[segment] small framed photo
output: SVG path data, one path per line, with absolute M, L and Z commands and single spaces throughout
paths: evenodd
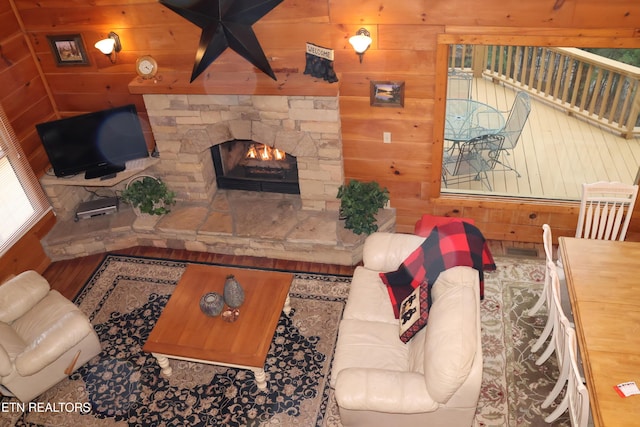
M 57 65 L 59 66 L 80 65 L 88 65 L 89 63 L 87 54 L 84 47 L 82 39 L 80 34 L 73 34 L 69 35 L 63 35 L 47 36 Z
M 391 107 L 404 107 L 404 89 L 405 85 L 404 81 L 370 81 L 370 106 Z

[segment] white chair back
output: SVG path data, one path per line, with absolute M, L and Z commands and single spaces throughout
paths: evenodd
M 606 182 L 602 181 L 589 184 L 583 184 L 583 190 L 575 238 L 581 238 L 624 241 L 632 214 L 638 191 L 638 185 L 631 185 L 618 182 Z
M 532 352 L 537 352 L 551 335 L 552 337 L 544 351 L 535 362 L 538 365 L 542 365 L 550 356 L 554 351 L 558 352 L 556 336 L 558 332 L 556 328 L 557 320 L 559 314 L 556 306 L 553 301 L 555 298 L 554 294 L 558 295 L 558 300 L 560 299 L 559 295 L 560 291 L 555 264 L 551 261 L 546 261 L 545 266 L 545 284 L 543 290 L 545 300 L 547 304 L 547 318 L 544 329 L 538 339 L 532 347 Z M 547 407 L 543 403 L 543 408 Z M 560 315 L 562 311 L 560 308 Z
M 542 408 L 546 408 L 553 402 L 563 389 L 568 379 L 570 365 L 568 347 L 567 334 L 566 329 L 572 327 L 562 309 L 560 293 L 560 285 L 554 262 L 548 262 L 546 268 L 550 270 L 551 280 L 551 299 L 550 304 L 553 317 L 553 330 L 552 339 L 554 343 L 555 351 L 557 358 L 557 364 L 559 371 L 559 375 L 554 387 L 542 404 Z M 544 420 L 550 422 L 554 420 L 565 411 L 557 409 Z
M 540 295 L 538 300 L 528 312 L 529 316 L 535 315 L 545 303 L 549 305 L 550 300 L 549 296 L 550 282 L 549 268 L 545 268 L 545 277 L 543 290 Z M 547 263 L 553 263 L 552 254 L 552 235 L 550 226 L 547 224 L 543 224 L 543 245 Z M 533 351 L 537 351 L 546 339 L 548 334 L 543 334 L 539 337 L 538 341 L 543 341 L 539 343 L 537 341 L 532 350 Z
M 574 343 L 568 346 L 570 365 L 567 388 L 568 407 L 571 424 L 574 427 L 587 427 L 589 423 L 590 413 L 590 404 L 588 392 L 580 374 L 577 352 L 576 338 L 575 331 L 571 328 L 567 328 L 567 340 Z
M 577 342 L 575 330 L 565 317 L 561 322 L 560 328 L 563 332 L 567 358 L 566 380 L 567 388 L 565 394 L 561 402 L 551 414 L 545 418 L 545 422 L 550 423 L 556 420 L 559 416 L 568 411 L 570 420 L 572 427 L 587 427 L 590 423 L 590 405 L 588 391 L 583 381 L 579 368 L 579 360 Z

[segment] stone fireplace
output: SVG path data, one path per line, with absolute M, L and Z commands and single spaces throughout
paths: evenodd
M 211 147 L 211 152 L 216 178 L 216 184 L 219 189 L 224 189 L 271 192 L 289 194 L 300 194 L 298 179 L 297 158 L 281 150 L 248 140 L 233 140 Z
M 216 177 L 210 152 L 211 147 L 233 140 L 248 140 L 281 150 L 296 158 L 301 205 L 303 210 L 328 211 L 337 211 L 339 205 L 336 194 L 344 179 L 338 101 L 338 97 L 300 96 L 206 95 L 183 95 L 145 94 L 144 99 L 161 160 L 154 168 L 154 173 L 163 178 L 169 187 L 177 191 L 179 200 L 190 202 L 211 202 L 217 190 Z

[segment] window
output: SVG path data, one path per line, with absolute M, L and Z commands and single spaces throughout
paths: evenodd
M 449 73 L 465 74 L 472 79 L 470 100 L 451 99 L 446 102 L 443 167 L 442 193 L 492 195 L 521 198 L 576 201 L 580 199 L 582 183 L 604 180 L 635 183 L 640 164 L 640 120 L 636 103 L 640 96 L 640 67 L 634 66 L 602 57 L 581 49 L 554 47 L 542 47 L 526 44 L 502 45 L 488 41 L 486 45 L 450 44 L 447 68 Z M 505 122 L 513 108 L 516 95 L 525 91 L 530 97 L 530 112 L 513 146 L 505 144 L 502 149 L 493 151 L 494 158 L 457 175 L 455 169 L 459 145 L 455 125 L 463 122 L 478 105 L 501 114 Z M 506 126 L 496 134 L 504 141 L 516 132 Z M 639 49 L 610 49 L 616 53 L 637 53 Z M 481 136 L 491 144 L 491 131 Z M 469 128 L 487 130 L 488 126 L 482 124 Z M 489 115 L 483 111 L 480 119 L 487 121 Z M 466 106 L 462 111 L 458 104 Z
M 22 150 L 3 109 L 0 108 L 0 240 L 0 256 L 4 253 L 36 223 L 51 207 L 41 187 Z

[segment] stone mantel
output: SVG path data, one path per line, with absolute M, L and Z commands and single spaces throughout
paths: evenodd
M 129 92 L 136 94 L 180 94 L 235 95 L 267 95 L 290 96 L 324 96 L 337 97 L 339 92 L 341 75 L 338 75 L 339 82 L 332 83 L 300 73 L 280 73 L 276 72 L 277 82 L 264 74 L 250 73 L 232 73 L 228 72 L 212 73 L 202 73 L 194 82 L 190 83 L 190 73 L 170 71 L 160 73 L 153 79 L 136 78 L 128 84 Z

